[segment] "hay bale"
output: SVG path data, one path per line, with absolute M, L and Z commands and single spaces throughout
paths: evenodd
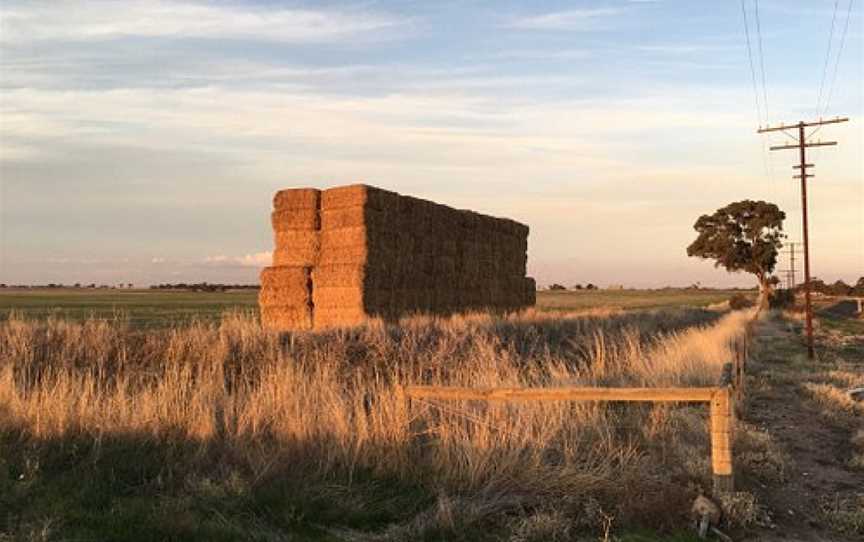
M 319 265 L 312 269 L 312 279 L 315 287 L 348 287 L 376 289 L 390 285 L 392 272 L 379 263 L 379 265 L 349 264 Z
M 264 328 L 281 331 L 302 330 L 310 330 L 313 326 L 313 317 L 312 310 L 308 307 L 300 307 L 274 305 L 261 307 L 261 323 Z
M 275 210 L 302 209 L 316 209 L 320 208 L 321 190 L 310 188 L 296 188 L 294 189 L 284 189 L 275 193 L 273 200 L 273 206 Z
M 295 209 L 284 209 L 271 212 L 271 224 L 274 232 L 283 232 L 293 230 L 316 230 L 320 229 L 319 222 L 319 214 L 317 209 L 313 208 L 299 208 Z
M 308 267 L 288 266 L 272 266 L 262 269 L 260 276 L 260 281 L 262 289 L 278 288 L 305 288 L 308 284 L 310 276 L 310 271 Z
M 383 265 L 382 262 L 387 262 L 392 268 L 398 260 L 395 251 L 374 246 L 371 247 L 363 245 L 322 249 L 319 255 L 318 265 L 344 265 L 348 264 L 361 265 L 367 262 L 374 262 L 378 265 Z
M 321 248 L 319 262 L 323 265 L 346 264 L 363 264 L 370 262 L 377 266 L 386 266 L 393 267 L 398 259 L 396 252 L 397 248 L 396 235 L 391 233 L 379 230 L 371 230 L 364 227 L 353 227 L 330 230 L 322 230 L 321 235 Z
M 339 208 L 359 206 L 369 208 L 383 210 L 393 209 L 398 205 L 399 195 L 393 192 L 362 184 L 356 184 L 324 190 L 321 195 L 321 210 L 326 211 Z
M 316 308 L 313 317 L 314 328 L 318 330 L 343 327 L 351 327 L 361 325 L 367 320 L 369 316 L 363 309 L 351 308 L 332 308 L 326 307 Z
M 298 285 L 264 288 L 259 291 L 258 298 L 259 305 L 262 307 L 269 306 L 278 306 L 307 307 L 312 300 L 311 292 L 309 288 L 305 285 Z
M 315 310 L 322 308 L 336 308 L 341 307 L 350 309 L 379 310 L 385 305 L 381 301 L 385 299 L 387 304 L 391 303 L 390 290 L 365 289 L 354 287 L 318 287 L 317 285 L 313 288 L 312 299 Z
M 535 279 L 527 276 L 524 280 L 524 295 L 525 293 L 524 305 L 529 306 L 534 306 L 536 303 L 536 296 L 537 292 Z
M 383 230 L 375 230 L 361 226 L 357 226 L 328 230 L 322 230 L 320 234 L 321 238 L 321 247 L 327 249 L 336 249 L 344 247 L 365 246 L 373 246 L 386 248 L 391 250 L 396 248 L 396 234 Z
M 320 212 L 321 230 L 332 230 L 344 228 L 386 229 L 392 226 L 388 221 L 388 216 L 391 214 L 386 210 L 378 209 L 361 205 L 342 207 L 327 209 L 322 209 Z
M 275 232 L 275 248 L 273 256 L 273 266 L 287 266 L 310 267 L 318 264 L 321 244 L 320 232 L 308 230 L 288 230 Z

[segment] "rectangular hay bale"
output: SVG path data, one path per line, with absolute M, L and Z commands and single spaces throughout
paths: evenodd
M 309 276 L 309 269 L 301 266 L 272 266 L 262 269 L 260 276 L 261 289 L 278 288 L 294 288 L 299 289 L 307 287 Z
M 311 309 L 307 307 L 303 307 L 281 306 L 275 305 L 273 306 L 262 306 L 260 311 L 261 317 L 261 323 L 264 328 L 281 331 L 285 331 L 298 330 L 302 331 L 312 329 L 313 321 L 313 317 Z
M 363 309 L 335 307 L 331 308 L 323 307 L 315 309 L 313 317 L 314 328 L 318 330 L 345 327 L 352 327 L 360 325 L 364 323 L 368 320 L 369 316 Z
M 320 265 L 312 268 L 312 279 L 315 287 L 338 287 L 377 288 L 387 286 L 390 282 L 390 274 L 387 269 L 380 265 L 354 264 L 334 264 L 332 265 Z
M 297 285 L 263 288 L 259 291 L 258 298 L 259 305 L 263 307 L 268 306 L 285 306 L 306 307 L 311 301 L 311 293 L 306 284 L 301 286 Z
M 298 208 L 296 209 L 284 209 L 271 212 L 271 225 L 274 232 L 280 232 L 292 230 L 319 230 L 319 214 L 317 209 L 313 208 Z
M 380 230 L 389 228 L 393 225 L 388 221 L 389 212 L 385 210 L 377 209 L 361 205 L 356 206 L 342 207 L 320 210 L 320 222 L 322 230 L 332 230 L 344 228 L 353 228 L 360 227 L 368 229 Z
M 276 266 L 303 266 L 310 267 L 318 264 L 321 242 L 320 233 L 316 231 L 296 230 L 276 232 L 275 236 L 276 240 L 272 263 Z
M 397 193 L 362 184 L 356 184 L 324 190 L 321 195 L 321 207 L 322 211 L 345 207 L 360 206 L 382 210 L 394 209 L 400 197 Z
M 275 210 L 298 209 L 318 209 L 320 205 L 321 191 L 313 188 L 295 188 L 293 189 L 285 189 L 277 191 L 273 199 L 273 206 Z

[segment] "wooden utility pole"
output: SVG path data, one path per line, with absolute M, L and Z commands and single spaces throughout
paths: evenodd
M 789 250 L 789 268 L 784 270 L 786 281 L 786 288 L 791 291 L 795 289 L 796 283 L 795 256 L 795 248 L 796 242 L 788 242 Z
M 805 279 L 804 284 L 808 357 L 811 361 L 815 357 L 813 336 L 812 317 L 811 286 L 809 251 L 807 196 L 807 179 L 815 176 L 807 173 L 807 169 L 815 166 L 806 162 L 806 148 L 813 147 L 837 145 L 837 141 L 808 143 L 805 129 L 811 127 L 820 127 L 824 125 L 846 122 L 850 119 L 838 117 L 834 119 L 806 122 L 800 122 L 796 124 L 759 128 L 757 132 L 762 133 L 777 131 L 782 131 L 794 139 L 794 136 L 785 131 L 797 128 L 798 133 L 797 142 L 789 145 L 771 146 L 770 151 L 795 149 L 799 150 L 799 164 L 792 168 L 800 170 L 800 174 L 792 177 L 801 179 L 802 216 L 803 228 L 804 264 Z
M 789 290 L 794 290 L 796 285 L 795 262 L 795 242 L 791 242 L 790 245 L 790 286 Z

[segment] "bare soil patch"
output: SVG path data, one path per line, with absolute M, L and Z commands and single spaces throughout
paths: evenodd
M 819 360 L 807 361 L 798 323 L 774 317 L 761 324 L 757 341 L 754 361 L 749 368 L 750 380 L 747 421 L 766 431 L 787 455 L 789 463 L 782 481 L 742 480 L 742 485 L 754 493 L 767 508 L 772 520 L 771 527 L 752 534 L 749 540 L 831 541 L 861 540 L 864 535 L 864 470 L 857 465 L 856 456 L 860 453 L 856 436 L 864 427 L 864 404 L 853 402 L 845 393 L 845 389 L 864 383 L 864 347 L 856 340 L 834 341 L 825 328 L 818 337 Z

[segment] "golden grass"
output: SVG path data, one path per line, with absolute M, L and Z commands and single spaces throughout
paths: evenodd
M 243 459 L 252 484 L 294 464 L 298 469 L 285 476 L 311 480 L 350 480 L 359 473 L 420 484 L 440 496 L 434 518 L 452 513 L 498 514 L 503 510 L 531 510 L 514 524 L 514 533 L 560 525 L 563 530 L 602 518 L 594 527 L 607 529 L 613 520 L 675 525 L 697 486 L 707 486 L 710 473 L 705 411 L 697 407 L 603 405 L 588 403 L 533 403 L 497 405 L 409 401 L 399 391 L 407 384 L 487 386 L 577 385 L 700 386 L 716 384 L 723 364 L 731 359 L 730 341 L 743 332 L 749 312 L 733 312 L 720 318 L 699 310 L 632 314 L 600 312 L 577 315 L 527 313 L 502 319 L 479 314 L 440 319 L 406 318 L 396 327 L 374 321 L 359 329 L 282 335 L 263 330 L 254 318 L 241 314 L 226 315 L 219 325 L 198 324 L 166 331 L 135 332 L 121 321 L 28 321 L 13 316 L 0 326 L 0 426 L 32 443 L 83 438 L 97 443 L 124 435 L 170 447 L 174 443 L 194 443 L 204 455 L 214 448 Z M 453 506 L 450 498 L 469 498 L 471 506 Z M 585 511 L 589 506 L 601 507 L 593 516 Z

